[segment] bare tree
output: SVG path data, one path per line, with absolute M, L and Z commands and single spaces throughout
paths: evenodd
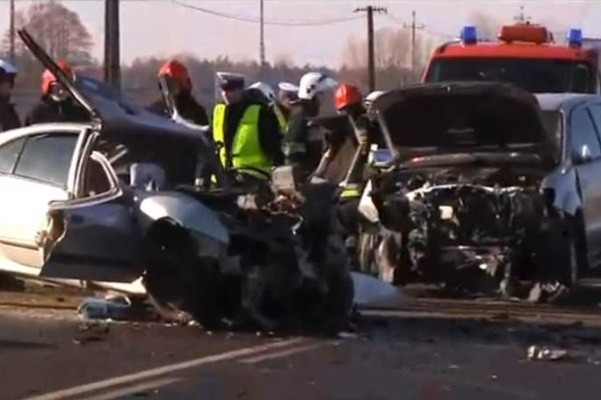
M 81 64 L 91 64 L 93 60 L 90 52 L 93 46 L 92 37 L 76 12 L 70 10 L 61 3 L 55 0 L 42 3 L 34 3 L 26 11 L 20 10 L 16 12 L 16 27 L 21 28 L 26 28 L 38 43 L 47 51 L 49 55 L 58 60 L 64 59 Z M 2 50 L 7 51 L 9 42 L 8 31 L 4 36 L 2 42 Z M 23 54 L 25 49 L 19 40 L 16 48 L 17 54 Z
M 375 57 L 377 85 L 381 88 L 388 88 L 401 86 L 409 82 L 418 81 L 434 47 L 434 42 L 427 36 L 421 32 L 417 32 L 415 48 L 417 68 L 416 75 L 410 72 L 412 59 L 411 50 L 411 32 L 407 29 L 384 28 L 375 32 Z M 367 47 L 366 40 L 357 40 L 353 37 L 349 37 L 345 46 L 342 59 L 347 76 L 355 73 L 347 70 L 366 70 Z M 363 78 L 359 81 L 363 84 Z

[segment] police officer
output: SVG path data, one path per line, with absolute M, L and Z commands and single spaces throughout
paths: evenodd
M 280 128 L 280 132 L 283 136 L 286 132 L 288 127 L 288 119 L 282 106 L 279 102 L 274 91 L 270 85 L 266 83 L 262 82 L 257 82 L 249 87 L 249 92 L 251 93 L 254 91 L 258 92 L 263 100 L 267 105 L 273 112 L 277 118 Z
M 267 181 L 270 177 L 270 170 L 273 166 L 280 165 L 283 161 L 280 132 L 278 121 L 275 115 L 264 103 L 249 98 L 244 88 L 245 84 L 244 79 L 241 75 L 229 73 L 219 72 L 217 76 L 219 81 L 223 103 L 219 103 L 215 106 L 213 114 L 213 138 L 219 149 L 219 155 L 222 165 L 227 169 L 234 168 L 246 179 Z
M 278 99 L 278 103 L 284 119 L 285 121 L 285 129 L 283 132 L 284 136 L 288 132 L 290 117 L 290 112 L 293 104 L 298 101 L 298 95 L 299 87 L 295 85 L 288 82 L 281 82 L 278 86 L 279 90 Z
M 37 123 L 54 122 L 86 122 L 90 120 L 89 112 L 82 106 L 75 101 L 63 86 L 49 70 L 45 70 L 42 76 L 42 96 L 40 101 L 36 104 L 28 115 L 25 120 L 25 125 L 29 125 Z M 61 61 L 58 66 L 74 80 L 75 76 L 71 67 L 67 62 Z
M 10 101 L 11 94 L 14 86 L 15 79 L 17 74 L 17 70 L 13 65 L 6 61 L 0 59 L 0 131 L 4 131 L 20 127 L 21 125 L 18 115 L 13 105 Z
M 181 117 L 197 125 L 205 126 L 209 124 L 209 120 L 205 108 L 196 101 L 192 94 L 192 83 L 187 69 L 183 64 L 176 60 L 170 60 L 161 66 L 158 73 L 158 77 L 168 79 L 172 82 L 171 89 L 172 89 L 176 108 Z M 162 96 L 162 97 L 147 107 L 149 110 L 158 114 L 165 115 L 170 117 L 168 108 Z

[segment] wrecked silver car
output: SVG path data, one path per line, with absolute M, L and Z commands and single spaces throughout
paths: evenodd
M 344 248 L 323 217 L 334 200 L 335 185 L 313 185 L 292 196 L 277 196 L 270 190 L 259 192 L 229 184 L 236 171 L 222 171 L 212 146 L 201 133 L 186 126 L 148 112 L 125 100 L 108 86 L 89 78 L 79 77 L 72 82 L 25 31 L 20 31 L 21 38 L 47 69 L 52 71 L 73 97 L 89 111 L 92 120 L 87 124 L 46 124 L 5 132 L 0 138 L 0 214 L 0 270 L 26 276 L 71 283 L 82 281 L 128 293 L 148 294 L 160 314 L 167 319 L 184 320 L 194 318 L 206 325 L 221 323 L 250 322 L 271 329 L 301 320 L 326 329 L 337 329 L 344 325 L 352 310 L 353 285 Z M 196 185 L 200 164 L 216 177 L 216 184 L 208 188 Z
M 589 182 L 595 163 L 589 152 L 591 147 L 599 149 L 599 137 L 587 111 L 587 101 L 599 102 L 601 98 L 565 96 L 565 103 L 575 106 L 569 112 L 556 109 L 563 104 L 559 98 L 541 108 L 535 96 L 509 84 L 493 83 L 449 83 L 421 85 L 385 93 L 373 103 L 392 159 L 370 182 L 372 200 L 381 228 L 381 240 L 376 250 L 381 275 L 391 276 L 396 283 L 425 282 L 443 283 L 447 288 L 481 292 L 500 292 L 508 296 L 518 296 L 538 286 L 538 293 L 554 296 L 590 273 L 589 266 L 597 265 L 591 257 L 598 253 L 596 219 L 586 215 L 595 203 L 599 185 Z M 579 117 L 589 119 L 586 129 L 582 128 Z M 578 117 L 579 107 L 585 111 Z M 588 181 L 591 187 L 582 186 Z

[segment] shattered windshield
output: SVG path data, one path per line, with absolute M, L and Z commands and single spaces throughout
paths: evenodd
M 594 93 L 596 88 L 594 71 L 587 63 L 559 60 L 522 59 L 506 58 L 455 58 L 453 59 L 438 59 L 433 61 L 426 78 L 426 82 L 469 81 L 500 81 L 514 84 L 533 93 L 562 93 L 566 92 L 589 93 Z

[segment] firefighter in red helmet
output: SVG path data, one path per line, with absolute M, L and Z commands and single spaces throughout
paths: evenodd
M 51 71 L 45 70 L 42 76 L 41 88 L 42 96 L 40 100 L 33 108 L 27 116 L 25 120 L 25 125 L 50 122 L 86 122 L 90 120 L 90 116 L 87 110 L 82 106 L 76 102 Z M 75 76 L 71 66 L 66 61 L 61 61 L 58 66 L 74 80 Z
M 354 136 L 345 140 L 351 140 L 356 144 L 357 162 L 348 173 L 346 179 L 340 183 L 342 190 L 336 209 L 336 220 L 339 228 L 345 239 L 345 246 L 351 257 L 351 263 L 358 269 L 357 247 L 359 224 L 359 213 L 358 209 L 360 200 L 364 187 L 364 172 L 373 131 L 372 127 L 368 119 L 361 92 L 355 85 L 343 83 L 339 85 L 334 94 L 335 105 L 338 113 L 346 115 L 352 123 Z
M 187 68 L 181 63 L 175 60 L 170 60 L 161 66 L 158 73 L 158 77 L 168 79 L 170 88 L 175 101 L 175 106 L 180 116 L 192 123 L 205 126 L 209 124 L 207 113 L 204 107 L 198 103 L 192 95 L 192 83 Z M 149 110 L 158 114 L 165 115 L 170 117 L 168 108 L 162 97 L 147 107 Z

